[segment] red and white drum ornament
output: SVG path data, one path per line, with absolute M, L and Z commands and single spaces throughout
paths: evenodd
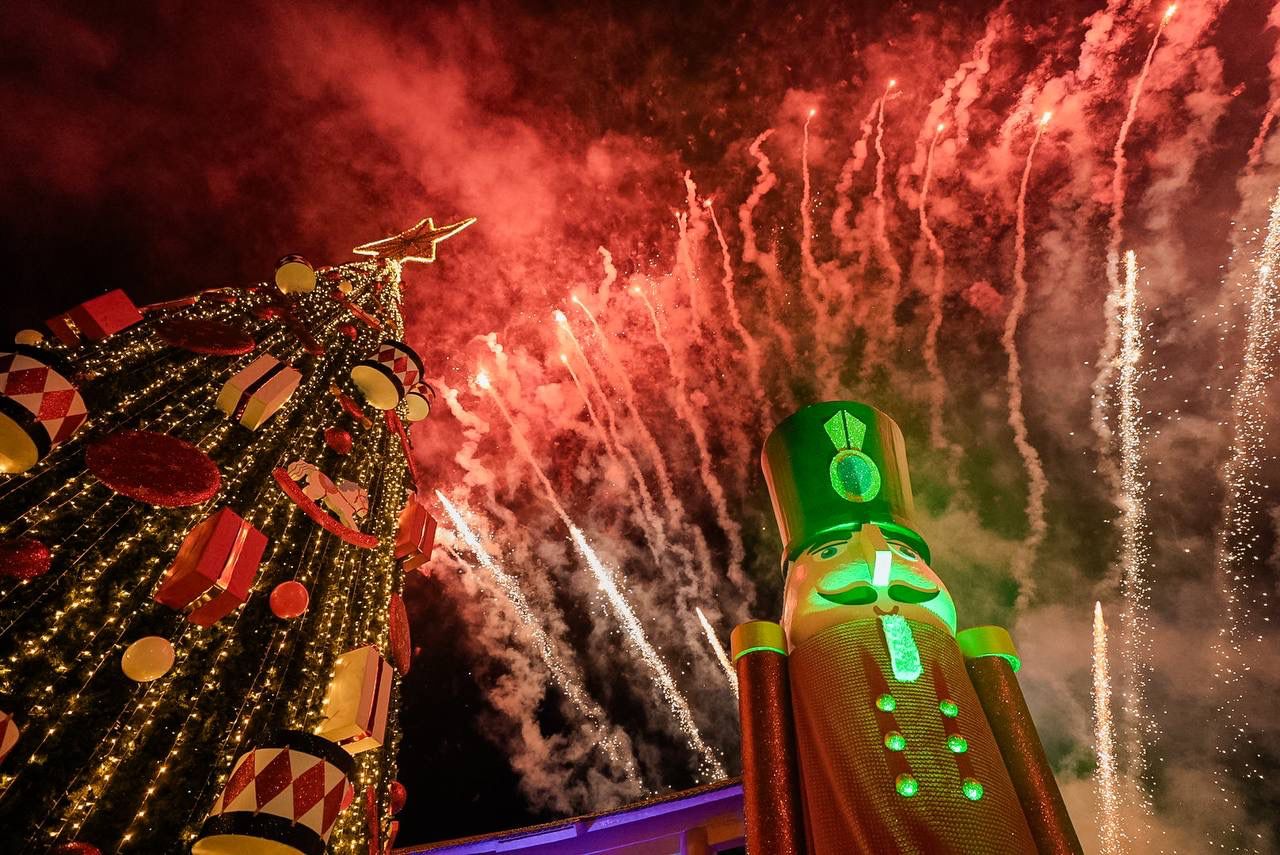
M 350 374 L 352 380 L 370 405 L 380 410 L 390 410 L 397 407 L 408 391 L 413 390 L 421 382 L 423 371 L 421 360 L 413 349 L 399 341 L 388 339 L 382 342 L 372 358 L 361 361 L 352 367 Z

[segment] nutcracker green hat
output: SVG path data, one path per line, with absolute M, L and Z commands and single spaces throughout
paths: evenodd
M 929 549 L 916 524 L 903 435 L 894 420 L 873 406 L 849 401 L 829 401 L 806 406 L 777 425 L 765 442 L 761 461 L 784 547 L 784 563 L 792 561 L 820 538 L 855 531 L 865 524 L 877 524 L 888 539 L 899 539 L 929 560 Z

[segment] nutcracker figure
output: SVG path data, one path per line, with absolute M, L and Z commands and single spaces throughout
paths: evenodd
M 766 440 L 762 461 L 784 547 L 785 594 L 781 624 L 752 620 L 733 633 L 733 653 L 739 678 L 748 851 L 757 855 L 1081 855 L 1082 851 L 1014 674 L 1021 665 L 1009 634 L 996 626 L 957 631 L 957 612 L 951 594 L 931 566 L 930 548 L 916 525 L 902 434 L 894 421 L 873 407 L 837 400 L 808 406 L 781 423 Z

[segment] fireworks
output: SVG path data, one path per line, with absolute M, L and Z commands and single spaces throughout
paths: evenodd
M 1109 287 L 1104 313 L 1106 324 L 1104 341 L 1097 363 L 1097 373 L 1092 386 L 1091 424 L 1098 438 L 1100 457 L 1106 459 L 1109 453 L 1112 433 L 1107 416 L 1109 389 L 1115 370 L 1114 364 L 1120 336 L 1118 310 L 1122 289 L 1120 278 L 1120 249 L 1123 238 L 1123 220 L 1127 189 L 1126 140 L 1136 117 L 1143 90 L 1164 30 L 1177 8 L 1171 4 L 1162 16 L 1130 95 L 1127 112 L 1119 130 L 1113 149 L 1113 169 L 1111 187 L 1111 209 L 1106 260 L 1106 276 Z
M 708 780 L 717 780 L 724 777 L 726 773 L 716 754 L 704 741 L 683 695 L 676 686 L 662 659 L 649 641 L 634 611 L 614 580 L 613 574 L 605 566 L 580 530 L 570 522 L 569 528 L 572 539 L 613 609 L 627 636 L 653 674 L 663 696 L 669 704 L 676 719 L 690 746 L 700 756 L 702 772 Z
M 620 769 L 627 778 L 639 787 L 643 787 L 633 757 L 610 730 L 605 713 L 584 689 L 579 678 L 570 667 L 562 661 L 540 620 L 527 600 L 518 581 L 495 561 L 460 511 L 441 491 L 437 490 L 436 495 L 458 534 L 480 563 L 491 576 L 508 601 L 523 627 L 532 639 L 541 659 L 557 684 L 581 715 L 589 721 L 598 732 L 597 737 L 614 767 Z
M 1259 584 L 1254 567 L 1258 562 L 1259 532 L 1255 522 L 1260 504 L 1258 494 L 1251 489 L 1257 480 L 1268 431 L 1267 416 L 1267 382 L 1273 377 L 1276 354 L 1276 326 L 1280 316 L 1280 293 L 1276 275 L 1280 268 L 1280 193 L 1273 201 L 1250 301 L 1242 366 L 1232 398 L 1231 445 L 1222 475 L 1226 491 L 1215 554 L 1214 578 L 1222 597 L 1222 620 L 1215 649 L 1215 672 L 1223 721 L 1218 744 L 1219 764 L 1214 776 L 1226 805 L 1234 802 L 1228 780 L 1239 775 L 1248 781 L 1264 777 L 1245 704 L 1251 645 L 1264 641 L 1254 622 L 1266 619 L 1272 606 L 1267 584 Z
M 1034 581 L 1030 572 L 1036 552 L 1047 528 L 1044 512 L 1044 499 L 1047 483 L 1038 453 L 1029 441 L 1022 406 L 1022 383 L 1016 336 L 1019 322 L 1026 305 L 1028 286 L 1025 276 L 1026 258 L 1026 200 L 1035 152 L 1049 123 L 1050 114 L 1046 113 L 1036 127 L 1035 135 L 1028 151 L 1020 183 L 1016 211 L 1014 293 L 1001 340 L 1008 359 L 1007 378 L 1009 405 L 1008 422 L 1014 432 L 1014 441 L 1025 467 L 1029 481 L 1026 513 L 1029 531 L 1013 561 L 1012 572 L 1019 585 L 1018 601 L 1020 605 L 1027 603 L 1034 592 Z
M 1127 733 L 1126 744 L 1129 777 L 1134 785 L 1131 791 L 1145 823 L 1151 812 L 1151 804 L 1141 783 L 1146 769 L 1146 747 L 1156 735 L 1155 721 L 1146 706 L 1146 693 L 1151 655 L 1149 635 L 1149 581 L 1146 568 L 1148 560 L 1145 490 L 1142 460 L 1140 406 L 1137 390 L 1143 346 L 1137 299 L 1137 260 L 1134 251 L 1125 254 L 1125 282 L 1121 303 L 1122 311 L 1118 414 L 1123 512 L 1120 587 L 1124 600 L 1121 641 L 1125 682 L 1122 706 Z
M 1097 602 L 1094 609 L 1092 674 L 1094 735 L 1097 764 L 1096 774 L 1099 822 L 1103 855 L 1125 855 L 1120 812 L 1120 792 L 1119 775 L 1115 752 L 1111 704 L 1112 698 L 1108 662 L 1107 633 L 1101 603 Z
M 738 695 L 737 675 L 730 660 L 713 627 L 699 606 L 695 608 L 697 617 L 716 658 L 723 671 L 736 699 Z

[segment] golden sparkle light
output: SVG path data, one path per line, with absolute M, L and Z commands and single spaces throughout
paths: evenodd
M 437 244 L 461 232 L 476 222 L 476 217 L 470 217 L 447 226 L 436 227 L 432 218 L 427 217 L 412 227 L 398 234 L 361 245 L 353 249 L 354 254 L 393 259 L 401 263 L 411 262 L 432 263 L 436 260 Z

